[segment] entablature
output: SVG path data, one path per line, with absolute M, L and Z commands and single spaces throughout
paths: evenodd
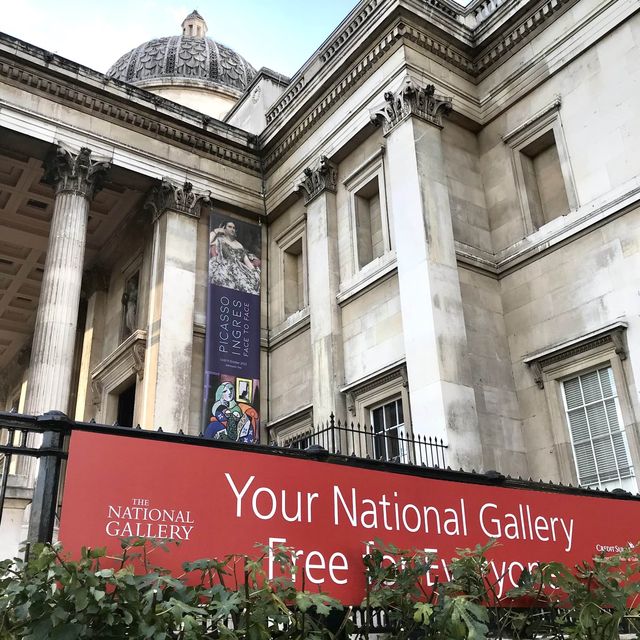
M 73 108 L 156 138 L 199 154 L 253 173 L 260 173 L 260 161 L 255 136 L 235 127 L 118 80 L 108 78 L 100 73 L 7 35 L 0 33 L 0 77 L 6 82 Z

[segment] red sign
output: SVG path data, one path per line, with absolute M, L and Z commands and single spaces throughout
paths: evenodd
M 428 549 L 438 554 L 438 561 L 426 581 L 447 580 L 450 560 L 457 548 L 471 547 L 495 537 L 500 544 L 491 551 L 490 570 L 500 596 L 516 585 L 522 569 L 543 561 L 579 562 L 601 552 L 616 552 L 640 539 L 640 501 L 624 500 L 464 483 L 269 454 L 77 431 L 71 437 L 63 505 L 60 538 L 66 550 L 76 554 L 81 546 L 105 546 L 117 552 L 121 537 L 174 538 L 182 543 L 168 554 L 158 555 L 156 563 L 178 571 L 184 561 L 230 554 L 256 554 L 255 544 L 284 545 L 295 549 L 299 571 L 296 580 L 304 570 L 307 589 L 319 588 L 347 603 L 360 604 L 364 591 L 362 556 L 375 537 L 402 548 Z

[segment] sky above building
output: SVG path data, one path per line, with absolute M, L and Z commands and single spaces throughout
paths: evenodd
M 112 0 L 105 2 L 89 0 L 4 0 L 0 14 L 0 30 L 11 35 L 102 72 L 106 71 L 121 55 L 142 43 L 153 38 L 180 34 L 182 20 L 195 8 L 207 21 L 210 37 L 234 49 L 256 68 L 264 66 L 287 75 L 293 75 L 323 42 L 356 4 L 356 0 L 323 0 L 321 4 L 296 0 L 202 0 L 198 2 L 169 0 Z

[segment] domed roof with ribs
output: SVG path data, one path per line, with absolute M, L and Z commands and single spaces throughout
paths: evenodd
M 169 84 L 188 84 L 192 80 L 209 85 L 213 88 L 221 86 L 241 92 L 245 90 L 256 74 L 255 69 L 241 56 L 231 49 L 206 36 L 206 22 L 195 10 L 182 23 L 183 32 L 182 36 L 173 36 L 154 39 L 144 43 L 125 54 L 108 70 L 107 76 L 135 85 L 142 86 Z

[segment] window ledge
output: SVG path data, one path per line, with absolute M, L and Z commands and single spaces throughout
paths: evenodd
M 308 327 L 310 323 L 310 314 L 308 306 L 288 316 L 283 322 L 270 331 L 269 340 L 269 347 L 272 348 L 293 337 Z
M 349 301 L 361 295 L 378 283 L 388 278 L 397 271 L 397 260 L 395 252 L 390 251 L 368 264 L 362 269 L 352 278 L 343 284 L 337 296 L 338 304 L 342 306 Z
M 531 370 L 535 381 L 540 389 L 544 389 L 544 381 L 543 372 L 544 368 L 561 361 L 595 349 L 603 345 L 612 344 L 616 354 L 624 361 L 627 355 L 624 339 L 624 333 L 629 325 L 623 321 L 618 321 L 578 337 L 551 346 L 526 356 L 523 361 Z

